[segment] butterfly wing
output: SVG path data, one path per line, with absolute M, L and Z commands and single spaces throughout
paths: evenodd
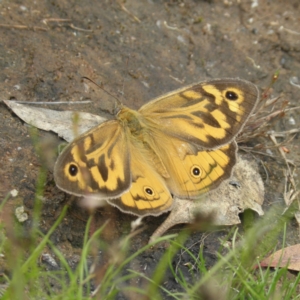
M 163 177 L 159 173 L 155 164 L 156 157 L 153 156 L 153 152 L 146 148 L 144 148 L 142 144 L 137 141 L 131 140 L 130 147 L 132 180 L 132 184 L 128 192 L 122 194 L 119 199 L 112 199 L 108 200 L 109 203 L 117 207 L 121 210 L 127 212 L 140 216 L 149 215 L 158 215 L 171 209 L 173 204 L 173 200 L 166 183 Z
M 147 137 L 147 142 L 158 156 L 162 158 L 163 165 L 170 175 L 164 178 L 167 186 L 172 194 L 180 198 L 190 199 L 194 199 L 207 192 L 218 187 L 222 181 L 230 178 L 232 169 L 236 162 L 237 145 L 234 141 L 217 149 L 211 150 L 200 150 L 192 144 L 184 142 L 176 138 L 168 136 L 156 130 L 151 132 Z
M 214 149 L 231 142 L 241 129 L 255 107 L 259 97 L 259 93 L 257 87 L 249 82 L 237 79 L 221 79 L 202 82 L 170 93 L 156 99 L 141 107 L 139 111 L 145 118 L 147 126 L 155 127 L 170 136 L 175 137 L 193 144 L 203 149 Z
M 96 195 L 103 199 L 116 198 L 128 190 L 131 184 L 130 157 L 127 138 L 124 129 L 117 120 L 113 120 L 102 123 L 97 128 L 93 128 L 83 135 L 80 136 L 67 146 L 60 155 L 55 165 L 54 172 L 54 176 L 57 186 L 61 189 L 67 192 L 78 196 L 87 195 Z

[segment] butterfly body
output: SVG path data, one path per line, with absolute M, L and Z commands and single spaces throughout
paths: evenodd
M 61 154 L 55 166 L 54 174 L 57 185 L 64 191 L 80 196 L 87 195 L 95 198 L 104 199 L 124 211 L 139 215 L 157 215 L 171 209 L 173 202 L 172 195 L 187 199 L 197 199 L 201 195 L 216 187 L 225 179 L 229 178 L 233 167 L 236 161 L 236 144 L 233 140 L 241 129 L 256 105 L 258 98 L 258 90 L 252 83 L 235 79 L 223 79 L 199 83 L 170 93 L 156 99 L 141 107 L 137 112 L 122 105 L 116 115 L 116 119 L 104 122 L 75 139 Z

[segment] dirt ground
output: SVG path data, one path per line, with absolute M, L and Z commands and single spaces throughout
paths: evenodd
M 125 2 L 103 1 L 14 1 L 2 0 L 0 4 L 0 73 L 1 99 L 12 99 L 31 102 L 77 101 L 91 99 L 93 104 L 71 106 L 62 104 L 59 109 L 68 109 L 109 114 L 115 100 L 96 87 L 87 89 L 81 77 L 89 77 L 123 102 L 127 106 L 136 109 L 156 96 L 180 87 L 209 78 L 238 77 L 254 82 L 262 91 L 268 87 L 275 72 L 279 70 L 279 77 L 273 87 L 272 96 L 279 95 L 289 102 L 288 107 L 299 106 L 300 70 L 300 4 L 298 0 L 278 1 L 191 1 L 141 1 L 133 0 Z M 30 217 L 23 225 L 31 228 L 31 212 L 34 205 L 36 183 L 41 162 L 34 148 L 29 126 L 25 124 L 0 102 L 0 179 L 0 196 L 2 200 L 11 189 L 18 189 L 18 196 L 10 200 L 7 210 L 12 213 L 18 205 L 24 204 Z M 62 225 L 56 231 L 52 238 L 74 265 L 80 251 L 88 213 L 78 206 L 74 198 L 60 191 L 55 185 L 52 174 L 54 161 L 52 156 L 48 162 L 48 170 L 42 209 L 43 219 L 39 227 L 45 232 L 53 224 L 64 204 L 69 203 L 70 207 Z M 109 227 L 102 238 L 111 241 L 130 233 L 130 222 L 135 218 L 109 206 L 97 212 L 95 228 L 110 219 Z M 284 179 L 284 164 L 275 160 L 257 157 L 266 161 L 269 177 L 264 176 L 266 192 L 265 209 L 276 203 L 283 203 Z M 133 251 L 145 245 L 150 235 L 167 216 L 147 217 L 147 228 L 134 239 Z M 208 262 L 213 264 L 220 237 L 226 236 L 228 228 L 205 236 L 205 254 Z M 163 251 L 163 245 L 134 266 L 139 271 L 146 270 L 145 274 L 150 275 Z M 299 112 L 291 111 L 272 129 L 280 131 L 298 128 L 300 121 Z M 299 133 L 287 146 L 289 150 L 288 158 L 299 166 Z M 38 131 L 38 140 L 48 141 L 54 152 L 60 141 L 54 134 Z M 196 254 L 203 239 L 203 233 L 194 233 L 186 243 Z M 298 228 L 293 220 L 289 226 L 288 240 L 290 244 L 299 243 Z M 164 281 L 167 288 L 176 290 L 177 285 L 171 276 Z M 188 274 L 184 259 L 182 258 L 182 271 Z M 178 227 L 168 232 L 178 232 Z M 279 155 L 274 148 L 273 154 Z

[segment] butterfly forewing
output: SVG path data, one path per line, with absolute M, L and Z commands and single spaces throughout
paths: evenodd
M 256 86 L 248 82 L 236 79 L 220 79 L 189 86 L 158 98 L 143 106 L 139 111 L 146 119 L 148 122 L 168 135 L 176 137 L 205 149 L 214 149 L 231 142 L 240 131 L 255 107 L 258 101 L 259 93 Z
M 105 122 L 89 131 L 75 140 L 65 148 L 59 157 L 55 165 L 54 174 L 57 186 L 63 190 L 76 195 L 87 195 L 94 194 L 103 199 L 114 198 L 122 194 L 129 189 L 131 183 L 130 160 L 128 145 L 128 139 L 123 128 L 118 121 L 114 120 Z

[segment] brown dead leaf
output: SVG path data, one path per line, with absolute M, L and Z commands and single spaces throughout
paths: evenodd
M 300 271 L 300 244 L 298 244 L 279 250 L 268 257 L 261 261 L 260 265 L 263 267 L 287 267 L 289 270 Z

